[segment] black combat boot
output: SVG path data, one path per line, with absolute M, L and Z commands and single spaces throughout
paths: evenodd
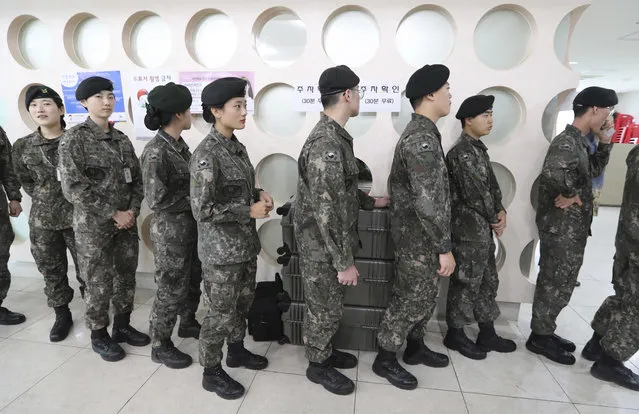
M 199 339 L 201 327 L 200 323 L 197 321 L 193 315 L 186 317 L 181 316 L 178 331 L 178 336 L 181 338 L 192 338 Z
M 101 356 L 103 360 L 110 362 L 118 361 L 124 358 L 126 354 L 125 352 L 118 343 L 112 340 L 107 331 L 106 327 L 98 330 L 92 330 L 91 337 L 92 349 Z
M 575 352 L 576 348 L 576 345 L 572 342 L 553 333 L 551 336 L 551 338 L 554 342 L 558 344 L 560 348 L 570 353 Z
M 180 369 L 185 368 L 191 365 L 193 361 L 191 356 L 178 350 L 170 339 L 162 340 L 162 344 L 158 347 L 153 347 L 151 355 L 152 361 L 157 363 L 161 363 L 169 368 L 176 369 Z
M 210 368 L 205 368 L 203 374 L 202 385 L 205 390 L 216 393 L 220 397 L 227 400 L 231 400 L 240 398 L 244 395 L 245 389 L 241 384 L 230 377 L 224 370 L 221 364 L 215 366 Z
M 351 369 L 356 367 L 358 362 L 357 358 L 353 355 L 349 353 L 343 352 L 333 349 L 331 355 L 328 360 L 328 363 L 333 367 L 339 369 Z
M 328 359 L 322 363 L 309 362 L 306 372 L 306 376 L 311 382 L 322 385 L 326 390 L 334 394 L 341 395 L 346 395 L 350 394 L 354 391 L 355 387 L 354 383 L 348 378 L 342 374 L 329 364 Z
M 459 352 L 468 358 L 476 360 L 482 360 L 487 357 L 487 353 L 481 349 L 467 337 L 463 329 L 464 328 L 453 328 L 449 327 L 445 338 L 443 342 L 446 347 Z
M 50 342 L 58 342 L 64 340 L 68 335 L 70 331 L 73 324 L 72 316 L 68 305 L 63 305 L 54 308 L 56 316 L 54 324 L 50 332 Z
M 639 376 L 628 368 L 621 362 L 602 352 L 600 359 L 592 365 L 590 372 L 593 377 L 605 381 L 612 382 L 623 387 L 636 391 L 639 391 Z
M 251 353 L 244 346 L 243 341 L 228 344 L 228 351 L 226 361 L 226 365 L 233 368 L 242 367 L 253 370 L 260 370 L 265 369 L 268 365 L 268 361 L 265 357 Z
M 530 351 L 537 354 L 542 355 L 551 360 L 564 365 L 574 365 L 576 361 L 575 357 L 569 352 L 564 349 L 553 339 L 552 335 L 539 335 L 532 332 L 526 343 L 526 348 Z
M 494 351 L 502 353 L 508 353 L 516 351 L 517 346 L 515 342 L 511 340 L 500 337 L 495 331 L 494 325 L 493 321 L 488 323 L 479 323 L 480 332 L 477 339 L 476 344 L 479 349 L 486 352 Z
M 409 372 L 402 367 L 397 360 L 395 352 L 387 351 L 380 347 L 372 368 L 375 374 L 388 380 L 393 385 L 401 389 L 408 390 L 412 390 L 416 388 L 418 384 L 417 379 Z
M 403 357 L 404 362 L 409 365 L 414 365 L 423 364 L 430 367 L 441 368 L 449 365 L 449 360 L 448 356 L 431 350 L 425 345 L 422 339 L 413 339 L 409 338 L 407 341 L 407 345 Z
M 582 357 L 590 361 L 594 362 L 600 359 L 603 350 L 600 344 L 600 342 L 603 337 L 595 332 L 593 332 L 593 336 L 588 342 L 583 349 L 581 353 Z
M 0 307 L 0 325 L 17 325 L 25 322 L 27 318 L 23 314 L 11 311 L 4 307 Z
M 139 347 L 148 345 L 151 341 L 149 336 L 134 329 L 130 324 L 130 313 L 125 313 L 123 314 L 116 314 L 114 317 L 114 321 L 112 333 L 112 337 L 114 341 L 120 343 L 125 342 L 130 345 Z

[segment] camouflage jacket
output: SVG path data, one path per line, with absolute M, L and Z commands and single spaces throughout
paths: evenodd
M 144 186 L 144 196 L 150 208 L 157 214 L 173 214 L 191 212 L 190 197 L 190 173 L 189 169 L 191 154 L 187 145 L 182 138 L 176 141 L 161 129 L 154 138 L 147 143 L 140 159 Z
M 2 185 L 0 187 L 0 214 L 6 216 L 9 214 L 8 207 L 8 203 L 7 199 L 12 200 L 21 201 L 20 184 L 13 169 L 11 144 L 4 130 L 0 126 L 0 180 Z
M 260 243 L 257 233 L 255 220 L 250 217 L 250 207 L 259 197 L 260 189 L 255 188 L 255 172 L 244 145 L 239 142 L 235 136 L 228 139 L 212 127 L 211 131 L 195 150 L 190 163 L 190 195 L 193 214 L 198 223 L 198 250 L 202 262 L 218 265 L 241 263 L 254 259 L 260 251 Z
M 619 219 L 616 240 L 616 244 L 618 249 L 626 248 L 639 254 L 639 146 L 635 146 L 630 152 L 626 161 L 628 169 L 626 175 L 623 197 Z
M 449 253 L 452 249 L 451 234 L 451 203 L 447 168 L 441 144 L 441 136 L 436 126 L 430 119 L 418 114 L 413 114 L 411 120 L 402 134 L 396 146 L 389 181 L 391 201 L 391 232 L 398 255 L 418 258 L 422 261 L 438 261 L 437 254 Z
M 58 167 L 60 138 L 50 139 L 43 138 L 39 129 L 31 134 L 17 140 L 13 148 L 13 163 L 16 174 L 26 193 L 32 198 L 32 203 L 29 218 L 30 227 L 52 230 L 60 230 L 72 227 L 73 221 L 73 205 L 63 196 L 61 183 L 58 178 Z
M 492 242 L 492 229 L 490 225 L 498 222 L 497 215 L 500 211 L 504 210 L 501 191 L 492 167 L 486 146 L 481 140 L 475 139 L 463 133 L 459 140 L 448 153 L 446 157 L 450 183 L 452 210 L 452 232 L 454 241 L 467 241 Z
M 588 236 L 593 214 L 593 204 L 592 177 L 598 177 L 607 165 L 612 148 L 612 144 L 600 144 L 594 154 L 590 155 L 588 138 L 582 134 L 580 130 L 572 125 L 567 125 L 566 129 L 553 140 L 547 153 L 539 180 L 538 203 L 536 222 L 539 231 L 567 236 L 573 239 L 584 239 Z M 559 195 L 569 198 L 578 195 L 583 203 L 580 208 L 576 203 L 565 209 L 555 207 L 555 198 Z
M 297 190 L 294 219 L 294 231 L 300 255 L 311 261 L 331 262 L 337 271 L 342 271 L 354 264 L 353 254 L 359 247 L 360 240 L 357 231 L 358 216 L 360 207 L 372 211 L 375 200 L 358 189 L 358 179 L 359 169 L 353 150 L 352 138 L 347 131 L 336 122 L 322 113 L 320 120 L 311 132 L 302 149 L 298 161 L 299 176 Z
M 109 134 L 105 132 L 88 117 L 85 122 L 75 126 L 65 132 L 60 143 L 59 153 L 63 195 L 74 205 L 74 230 L 79 231 L 115 230 L 113 217 L 117 211 L 125 211 L 131 209 L 138 215 L 143 197 L 143 186 L 140 165 L 131 142 L 125 134 L 111 126 Z M 126 168 L 130 174 L 131 182 L 126 183 Z M 138 231 L 135 225 L 132 231 Z

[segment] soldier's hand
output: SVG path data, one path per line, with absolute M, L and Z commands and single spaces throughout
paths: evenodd
M 261 191 L 260 194 L 260 201 L 261 201 L 265 202 L 269 212 L 273 209 L 274 205 L 274 203 L 272 197 L 265 191 Z
M 118 229 L 128 229 L 132 227 L 135 223 L 135 217 L 131 211 L 117 211 L 113 217 L 115 224 Z
M 390 203 L 390 197 L 388 196 L 384 196 L 382 197 L 376 197 L 374 207 L 377 208 L 382 208 L 387 207 Z
M 502 234 L 506 227 L 507 221 L 506 214 L 503 210 L 498 213 L 497 217 L 498 221 L 497 223 L 491 224 L 491 228 L 494 230 L 498 237 Z
M 338 280 L 340 284 L 348 286 L 357 286 L 357 279 L 359 275 L 357 268 L 353 264 L 342 272 L 338 272 Z
M 558 195 L 555 199 L 555 206 L 558 208 L 565 209 L 571 206 L 576 203 L 580 208 L 582 206 L 582 202 L 579 196 L 580 195 L 577 195 L 571 198 L 566 198 L 561 195 Z
M 9 213 L 11 217 L 18 217 L 21 213 L 23 210 L 19 201 L 15 200 L 11 200 L 9 204 Z
M 443 254 L 439 254 L 440 268 L 437 272 L 440 276 L 449 277 L 453 272 L 455 268 L 456 264 L 452 252 L 447 253 Z
M 250 217 L 256 219 L 268 218 L 270 210 L 266 202 L 262 201 L 260 201 L 253 204 L 250 209 Z

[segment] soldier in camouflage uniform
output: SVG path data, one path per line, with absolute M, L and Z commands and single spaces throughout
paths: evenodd
M 196 149 L 190 163 L 190 189 L 191 205 L 198 229 L 198 253 L 203 265 L 204 290 L 210 302 L 210 308 L 203 322 L 200 337 L 199 361 L 204 368 L 202 385 L 205 390 L 214 392 L 224 399 L 240 399 L 245 391 L 243 386 L 228 375 L 221 366 L 222 350 L 225 339 L 228 345 L 227 366 L 260 370 L 266 368 L 268 362 L 266 358 L 249 352 L 243 345 L 247 324 L 246 319 L 254 297 L 257 259 L 260 248 L 255 219 L 266 218 L 273 207 L 273 201 L 267 193 L 255 187 L 255 172 L 245 148 L 234 135 L 234 131 L 245 127 L 246 117 L 246 93 L 247 81 L 233 77 L 217 79 L 202 90 L 203 118 L 213 125 L 210 132 Z
M 623 196 L 616 238 L 616 253 L 614 259 L 612 283 L 616 294 L 607 298 L 596 313 L 591 325 L 594 331 L 592 339 L 587 343 L 582 352 L 582 356 L 591 361 L 596 361 L 591 370 L 592 375 L 602 380 L 613 382 L 630 389 L 639 391 L 639 376 L 624 366 L 623 362 L 627 360 L 639 351 L 639 183 L 639 146 L 631 150 L 627 158 L 627 170 Z
M 50 87 L 43 85 L 33 85 L 26 92 L 25 105 L 38 129 L 31 134 L 16 141 L 13 150 L 13 162 L 16 173 L 23 187 L 32 200 L 29 222 L 31 246 L 31 251 L 39 271 L 43 275 L 45 282 L 44 292 L 47 297 L 49 306 L 55 309 L 56 319 L 50 333 L 50 341 L 57 342 L 64 340 L 68 335 L 73 323 L 71 313 L 68 305 L 74 297 L 74 290 L 69 286 L 67 274 L 68 269 L 67 248 L 71 254 L 76 268 L 76 276 L 80 284 L 80 294 L 84 297 L 85 284 L 78 270 L 74 231 L 72 227 L 73 213 L 73 205 L 63 197 L 58 170 L 58 146 L 65 127 L 63 102 L 59 95 Z
M 354 264 L 354 253 L 359 246 L 357 222 L 360 207 L 371 211 L 374 206 L 383 207 L 389 202 L 387 198 L 375 199 L 358 190 L 358 164 L 353 152 L 352 136 L 343 128 L 349 118 L 358 115 L 361 96 L 358 87 L 359 77 L 345 65 L 326 69 L 320 76 L 319 85 L 324 112 L 303 146 L 298 161 L 299 176 L 294 217 L 294 231 L 300 255 L 300 265 L 307 308 L 304 324 L 304 339 L 309 365 L 305 374 L 312 382 L 320 384 L 329 391 L 341 395 L 350 394 L 354 389 L 353 382 L 334 368 L 354 368 L 357 364 L 356 356 L 333 349 L 331 341 L 338 329 L 343 307 L 344 287 L 357 284 L 358 272 Z
M 190 91 L 183 85 L 171 83 L 156 87 L 149 93 L 145 125 L 151 130 L 159 130 L 157 134 L 145 147 L 141 160 L 145 199 L 153 212 L 150 230 L 155 262 L 155 280 L 158 288 L 151 312 L 150 329 L 152 341 L 152 359 L 171 368 L 185 368 L 192 364 L 191 356 L 178 350 L 170 339 L 179 313 L 180 319 L 179 336 L 199 338 L 200 327 L 195 317 L 200 298 L 201 264 L 197 255 L 197 226 L 190 207 L 189 165 L 191 153 L 180 134 L 191 127 L 191 116 L 190 109 L 192 98 Z
M 9 217 L 18 217 L 22 210 L 21 201 L 20 184 L 15 174 L 12 163 L 11 144 L 4 130 L 0 126 L 0 179 L 1 183 L 0 188 L 0 306 L 6 297 L 11 283 L 11 276 L 8 266 L 11 245 L 15 237 L 10 221 Z M 26 317 L 22 313 L 13 312 L 4 307 L 0 307 L 0 325 L 13 325 L 20 324 L 26 321 Z M 7 198 L 10 200 L 7 205 Z
M 537 210 L 536 221 L 540 238 L 540 270 L 536 286 L 533 304 L 531 326 L 532 332 L 526 344 L 530 351 L 544 356 L 560 364 L 571 365 L 575 363 L 575 358 L 572 354 L 576 348 L 573 343 L 555 334 L 556 320 L 560 312 L 569 303 L 581 266 L 592 219 L 593 205 L 592 178 L 600 175 L 608 162 L 612 147 L 611 140 L 612 134 L 606 133 L 608 126 L 606 120 L 618 100 L 616 93 L 612 90 L 596 87 L 589 87 L 580 92 L 572 102 L 576 120 L 552 141 L 546 156 L 540 177 L 538 195 L 539 204 Z M 595 154 L 590 154 L 587 135 L 592 132 L 598 135 L 599 144 Z
M 136 222 L 143 196 L 142 178 L 138 159 L 129 138 L 107 122 L 113 112 L 115 101 L 112 81 L 99 77 L 91 77 L 82 81 L 76 91 L 76 98 L 90 113 L 86 121 L 68 130 L 64 135 L 60 144 L 59 152 L 63 194 L 73 205 L 73 221 L 80 272 L 87 285 L 86 296 L 86 325 L 91 331 L 92 349 L 107 361 L 117 361 L 125 357 L 125 352 L 117 342 L 125 342 L 134 346 L 146 346 L 151 338 L 130 326 L 130 316 L 133 309 L 139 244 Z M 107 332 L 110 301 L 115 311 L 112 337 Z
M 391 201 L 391 232 L 395 246 L 395 278 L 391 302 L 383 317 L 378 335 L 380 349 L 373 365 L 373 371 L 400 389 L 413 389 L 417 387 L 417 379 L 398 363 L 396 354 L 406 339 L 407 345 L 402 361 L 410 365 L 424 364 L 433 367 L 446 367 L 449 363 L 448 356 L 431 351 L 425 344 L 426 326 L 435 309 L 440 277 L 449 277 L 456 265 L 451 252 L 450 203 L 448 175 L 441 143 L 441 136 L 435 123 L 450 112 L 451 100 L 448 81 L 450 70 L 444 65 L 426 65 L 415 72 L 410 78 L 406 87 L 406 95 L 415 111 L 396 145 L 389 181 Z
M 480 138 L 490 133 L 493 121 L 492 114 L 494 96 L 478 95 L 465 99 L 455 117 L 462 122 L 463 134 L 446 156 L 450 182 L 452 205 L 452 218 L 453 252 L 457 266 L 451 277 L 448 291 L 446 319 L 449 328 L 443 343 L 450 349 L 456 350 L 470 359 L 485 359 L 487 351 L 512 352 L 516 350 L 516 343 L 497 336 L 493 323 L 500 313 L 496 298 L 499 282 L 495 259 L 495 244 L 493 240 L 493 231 L 501 237 L 506 225 L 506 213 L 502 203 L 502 195 L 490 161 L 487 148 Z M 480 332 L 475 345 L 465 334 L 464 327 L 476 320 L 479 324 Z

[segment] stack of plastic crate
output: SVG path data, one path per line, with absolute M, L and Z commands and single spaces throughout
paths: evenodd
M 392 240 L 390 234 L 390 218 L 387 209 L 378 209 L 370 211 L 359 210 L 358 229 L 361 245 L 354 257 L 359 274 L 357 286 L 345 287 L 344 310 L 339 329 L 333 340 L 334 346 L 344 349 L 377 350 L 377 331 L 385 309 L 390 302 L 394 272 Z M 283 315 L 284 331 L 293 344 L 303 345 L 303 322 L 306 311 L 302 279 L 299 264 L 299 256 L 293 232 L 293 219 L 295 208 L 293 203 L 278 210 L 284 216 L 281 222 L 284 246 L 279 249 L 280 257 L 277 261 L 283 265 L 282 274 L 285 289 L 289 294 L 293 302 L 289 311 Z

